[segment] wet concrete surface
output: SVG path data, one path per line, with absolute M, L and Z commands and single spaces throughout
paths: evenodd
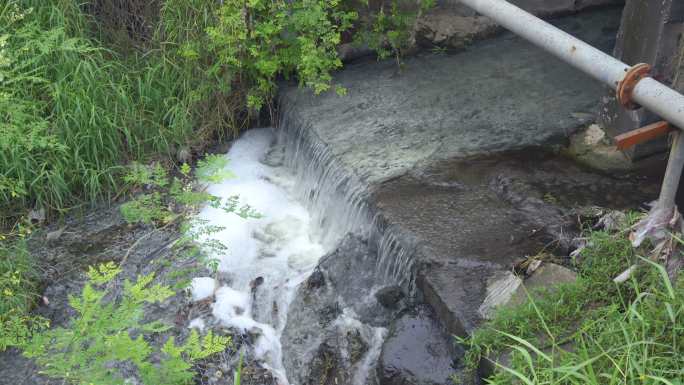
M 524 257 L 544 251 L 567 255 L 573 247 L 573 240 L 580 230 L 576 209 L 591 206 L 618 209 L 636 208 L 657 196 L 657 179 L 626 175 L 616 178 L 587 171 L 567 159 L 537 149 L 523 153 L 518 152 L 461 160 L 439 161 L 377 186 L 373 197 L 377 211 L 388 224 L 402 229 L 409 239 L 417 239 L 417 283 L 427 301 L 434 305 L 450 332 L 464 336 L 482 321 L 477 311 L 486 293 L 487 278 L 502 270 L 509 270 Z
M 281 110 L 303 125 L 311 125 L 311 129 L 330 149 L 340 162 L 372 185 L 402 174 L 427 161 L 525 148 L 536 145 L 563 144 L 567 136 L 593 118 L 603 91 L 602 85 L 512 34 L 506 33 L 496 38 L 475 44 L 464 52 L 452 55 L 423 55 L 405 59 L 400 69 L 393 60 L 379 62 L 371 61 L 348 66 L 334 77 L 334 82 L 348 88 L 347 96 L 341 97 L 333 93 L 316 96 L 307 90 L 290 87 L 281 92 Z M 612 50 L 620 19 L 620 9 L 609 9 L 556 20 L 556 25 L 606 51 Z

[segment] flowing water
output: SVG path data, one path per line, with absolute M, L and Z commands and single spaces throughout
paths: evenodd
M 209 225 L 223 227 L 221 231 L 210 236 L 226 245 L 227 249 L 212 256 L 220 260 L 218 269 L 224 276 L 225 285 L 219 285 L 210 278 L 196 278 L 193 282 L 193 295 L 197 300 L 215 291 L 216 301 L 213 306 L 213 315 L 227 327 L 233 327 L 244 332 L 257 331 L 259 336 L 255 346 L 255 356 L 264 362 L 281 380 L 285 379 L 279 338 L 286 321 L 287 307 L 298 284 L 308 276 L 320 258 L 327 250 L 322 237 L 309 212 L 295 197 L 295 178 L 288 169 L 276 163 L 269 162 L 269 151 L 273 150 L 274 135 L 271 129 L 250 130 L 235 143 L 227 155 L 230 161 L 228 168 L 236 176 L 221 183 L 210 185 L 207 190 L 210 194 L 225 199 L 239 195 L 240 204 L 248 204 L 262 216 L 256 219 L 244 219 L 233 213 L 228 213 L 219 208 L 205 207 L 198 216 Z M 335 238 L 333 234 L 326 234 L 329 239 Z
M 379 253 L 378 280 L 402 282 L 403 270 L 410 269 L 410 258 L 393 236 L 380 236 L 378 218 L 372 218 L 366 203 L 365 191 L 354 177 L 345 174 L 341 167 L 337 166 L 327 149 L 297 130 L 292 131 L 282 130 L 278 138 L 272 129 L 257 129 L 246 132 L 232 147 L 226 156 L 229 160 L 228 168 L 234 177 L 208 187 L 207 192 L 223 199 L 239 196 L 240 205 L 247 204 L 261 215 L 255 219 L 245 219 L 217 208 L 207 206 L 197 216 L 205 226 L 219 226 L 222 230 L 209 236 L 228 247 L 212 255 L 219 263 L 220 282 L 208 277 L 198 277 L 193 280 L 192 293 L 195 301 L 215 295 L 212 313 L 224 326 L 259 335 L 254 347 L 254 354 L 283 383 L 287 383 L 280 340 L 287 319 L 287 311 L 299 285 L 309 276 L 322 256 L 335 248 L 345 233 L 356 232 L 374 240 Z M 365 333 L 371 348 L 354 377 L 354 383 L 363 383 L 379 353 L 385 333 L 385 328 L 365 328 Z M 190 326 L 204 328 L 204 320 L 195 319 Z M 347 319 L 340 321 L 352 328 L 358 321 Z M 397 263 L 387 263 L 394 260 L 390 255 L 400 255 Z

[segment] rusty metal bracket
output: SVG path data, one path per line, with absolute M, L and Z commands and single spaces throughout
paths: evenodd
M 624 150 L 639 144 L 656 138 L 665 135 L 670 132 L 675 130 L 675 128 L 665 121 L 661 121 L 618 135 L 614 138 L 616 145 L 619 150 Z
M 617 101 L 625 108 L 629 110 L 634 110 L 640 108 L 640 106 L 632 100 L 632 93 L 638 82 L 646 77 L 650 77 L 651 65 L 644 63 L 640 63 L 626 70 L 625 76 L 618 84 L 616 90 Z

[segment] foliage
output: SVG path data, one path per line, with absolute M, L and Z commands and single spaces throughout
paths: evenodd
M 26 247 L 25 240 L 0 241 L 0 352 L 9 347 L 22 347 L 34 332 L 47 326 L 47 320 L 41 317 L 35 316 L 30 313 L 34 305 L 39 298 L 37 283 L 37 275 L 34 262 Z
M 240 204 L 239 197 L 233 196 L 222 202 L 219 198 L 205 192 L 202 183 L 219 183 L 234 176 L 228 169 L 228 159 L 221 155 L 207 155 L 204 159 L 199 160 L 195 172 L 196 180 L 192 178 L 189 165 L 185 164 L 181 167 L 181 177 L 170 177 L 166 170 L 157 163 L 150 166 L 133 163 L 123 177 L 130 191 L 148 190 L 148 193 L 135 195 L 132 199 L 121 206 L 120 210 L 125 220 L 129 223 L 139 223 L 152 224 L 156 223 L 167 224 L 183 217 L 189 212 L 196 209 L 201 205 L 207 203 L 216 208 L 220 208 L 228 213 L 233 213 L 245 219 L 252 218 L 259 218 L 260 214 L 247 204 Z
M 238 196 L 232 196 L 224 200 L 205 192 L 201 184 L 206 183 L 219 183 L 234 176 L 228 169 L 228 158 L 220 155 L 208 155 L 198 162 L 195 174 L 196 180 L 192 177 L 190 167 L 185 163 L 180 169 L 181 177 L 170 177 L 166 171 L 157 165 L 146 166 L 135 163 L 129 167 L 129 172 L 123 177 L 131 191 L 146 189 L 149 193 L 139 194 L 119 207 L 122 215 L 128 223 L 141 223 L 166 226 L 177 221 L 181 221 L 180 231 L 183 235 L 177 241 L 174 246 L 177 252 L 186 258 L 198 260 L 215 273 L 218 268 L 218 260 L 208 256 L 226 250 L 226 245 L 209 236 L 225 229 L 223 227 L 208 225 L 206 221 L 196 218 L 190 219 L 188 214 L 192 213 L 205 203 L 228 213 L 233 213 L 244 219 L 260 218 L 261 214 L 247 204 L 241 204 Z
M 364 14 L 357 26 L 357 33 L 355 40 L 357 44 L 365 44 L 378 53 L 379 58 L 386 58 L 393 55 L 398 60 L 415 43 L 413 35 L 417 18 L 436 4 L 435 0 L 395 0 L 387 1 L 359 0 L 365 8 Z
M 61 378 L 70 383 L 111 385 L 127 383 L 120 370 L 132 366 L 136 377 L 145 385 L 163 385 L 190 384 L 193 377 L 191 369 L 193 363 L 225 349 L 231 342 L 229 337 L 217 336 L 210 333 L 201 338 L 195 330 L 182 345 L 177 345 L 173 337 L 169 337 L 161 349 L 151 345 L 147 339 L 149 335 L 165 331 L 171 328 L 158 322 L 143 322 L 143 307 L 149 304 L 161 303 L 174 294 L 168 287 L 152 283 L 154 274 L 139 276 L 135 283 L 125 280 L 122 298 L 106 301 L 107 291 L 96 288 L 111 281 L 121 271 L 113 264 L 106 264 L 89 270 L 88 275 L 90 279 L 83 289 L 80 297 L 70 297 L 68 301 L 77 314 L 67 327 L 54 328 L 35 335 L 24 351 L 25 356 L 36 360 L 44 369 L 45 374 L 54 378 Z
M 210 41 L 210 47 L 218 59 L 217 64 L 233 73 L 234 79 L 244 85 L 247 91 L 247 107 L 259 109 L 272 95 L 275 89 L 275 79 L 278 74 L 290 75 L 294 74 L 298 75 L 300 84 L 310 87 L 317 93 L 329 90 L 331 80 L 330 71 L 341 67 L 342 63 L 337 56 L 336 48 L 340 41 L 340 33 L 348 29 L 356 16 L 355 12 L 340 10 L 339 0 L 303 0 L 287 1 L 253 0 L 248 2 L 233 0 L 224 1 L 218 12 L 218 21 L 216 26 L 207 29 Z
M 392 0 L 391 6 L 367 1 L 362 2 L 367 9 L 364 18 L 356 22 L 358 4 L 350 0 L 226 0 L 219 3 L 213 0 L 159 0 L 158 17 L 150 15 L 158 6 L 149 4 L 144 6 L 149 22 L 140 24 L 137 16 L 133 30 L 143 29 L 145 45 L 125 48 L 118 38 L 109 38 L 106 26 L 96 24 L 83 11 L 99 9 L 97 4 L 83 4 L 75 0 L 7 0 L 0 5 L 0 210 L 18 213 L 30 207 L 41 207 L 53 212 L 66 209 L 72 205 L 105 199 L 121 185 L 121 165 L 130 161 L 147 162 L 151 157 L 187 161 L 207 144 L 233 135 L 259 121 L 263 107 L 270 106 L 278 77 L 297 77 L 299 84 L 319 93 L 333 88 L 342 95 L 346 90 L 332 83 L 331 72 L 341 67 L 336 50 L 344 35 L 355 29 L 359 41 L 365 41 L 385 56 L 392 52 L 400 55 L 409 40 L 416 15 L 433 4 L 433 0 L 418 0 L 419 12 L 410 0 Z M 118 53 L 104 48 L 103 41 L 117 41 Z M 121 31 L 120 19 L 112 22 Z
M 106 196 L 117 184 L 117 174 L 122 160 L 143 158 L 150 153 L 168 154 L 173 144 L 185 143 L 191 132 L 168 127 L 162 117 L 168 113 L 168 105 L 151 96 L 156 91 L 157 83 L 148 81 L 154 74 L 154 67 L 128 66 L 113 53 L 89 38 L 87 20 L 76 1 L 9 0 L 0 5 L 0 32 L 2 49 L 0 71 L 0 209 L 17 209 L 33 205 L 53 210 L 62 209 L 81 200 L 93 202 Z
M 594 231 L 590 233 L 589 245 L 583 252 L 577 282 L 564 285 L 557 290 L 538 293 L 526 303 L 517 307 L 499 309 L 494 318 L 467 340 L 461 340 L 468 346 L 467 365 L 474 370 L 482 357 L 495 355 L 506 350 L 511 351 L 512 362 L 509 366 L 499 365 L 488 381 L 493 384 L 525 383 L 530 384 L 681 384 L 684 379 L 684 307 L 684 280 L 678 285 L 672 285 L 662 266 L 638 257 L 623 232 L 615 234 L 602 231 Z M 611 280 L 630 265 L 639 262 L 641 267 L 629 283 L 617 284 Z

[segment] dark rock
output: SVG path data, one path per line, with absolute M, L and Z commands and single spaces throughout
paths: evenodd
M 315 269 L 309 277 L 306 282 L 307 287 L 310 289 L 317 289 L 325 285 L 325 278 L 323 274 L 320 270 L 321 269 Z
M 457 364 L 463 353 L 456 348 L 452 338 L 443 330 L 429 306 L 421 305 L 403 315 L 393 323 L 382 350 L 378 371 L 381 385 L 442 385 L 453 384 L 452 378 L 457 372 Z
M 390 286 L 382 289 L 375 293 L 375 297 L 379 303 L 388 308 L 392 308 L 397 306 L 398 302 L 403 299 L 405 295 L 401 288 L 397 286 Z
M 382 342 L 383 328 L 401 308 L 387 309 L 379 304 L 373 292 L 377 255 L 368 249 L 368 244 L 356 236 L 347 236 L 335 251 L 323 257 L 309 280 L 299 288 L 295 297 L 288 310 L 288 320 L 281 338 L 284 365 L 290 382 L 294 384 L 307 385 L 327 384 L 334 385 L 350 384 L 353 378 L 373 382 L 375 371 L 368 370 L 373 367 Z

